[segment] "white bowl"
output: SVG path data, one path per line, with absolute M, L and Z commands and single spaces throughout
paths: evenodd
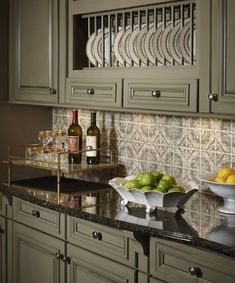
M 199 176 L 199 179 L 206 184 L 207 184 L 211 191 L 220 196 L 223 197 L 224 201 L 224 206 L 219 208 L 218 211 L 222 213 L 235 214 L 235 184 L 218 183 L 214 181 L 216 174 L 213 174 L 212 173 L 208 174 Z
M 193 194 L 198 190 L 196 189 L 189 189 L 185 192 L 176 192 L 162 193 L 154 190 L 148 191 L 142 191 L 136 188 L 130 189 L 125 188 L 121 184 L 128 180 L 131 180 L 135 178 L 135 176 L 129 176 L 125 178 L 116 177 L 108 182 L 120 195 L 123 199 L 121 202 L 122 205 L 127 205 L 130 201 L 138 204 L 142 204 L 146 206 L 146 213 L 149 213 L 154 210 L 158 207 L 177 207 L 182 209 L 185 203 L 190 197 Z M 180 184 L 179 182 L 176 183 Z

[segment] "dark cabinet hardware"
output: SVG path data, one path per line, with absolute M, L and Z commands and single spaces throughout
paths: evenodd
M 93 95 L 95 92 L 95 90 L 91 88 L 88 88 L 87 91 L 88 96 L 89 95 Z
M 56 89 L 52 88 L 50 90 L 50 94 L 53 95 L 57 94 L 56 93 Z
M 40 216 L 40 212 L 34 209 L 32 211 L 32 215 L 35 217 L 39 218 Z
M 216 102 L 218 97 L 217 98 L 217 94 L 209 93 L 208 96 L 209 101 L 212 102 L 212 101 Z
M 92 235 L 94 239 L 102 240 L 102 234 L 99 232 L 94 231 L 93 230 Z
M 62 253 L 61 254 L 59 250 L 56 254 L 56 258 L 60 260 L 63 258 L 63 254 Z
M 161 92 L 158 90 L 153 90 L 151 93 L 152 97 L 157 97 L 158 99 L 161 95 Z
M 200 268 L 195 267 L 191 266 L 190 268 L 189 266 L 189 271 L 190 275 L 197 277 L 201 277 L 202 276 L 202 272 Z

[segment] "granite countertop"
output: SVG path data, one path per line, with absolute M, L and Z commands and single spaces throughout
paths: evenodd
M 126 206 L 121 206 L 121 197 L 106 183 L 99 183 L 80 180 L 62 179 L 61 184 L 61 192 L 59 201 L 56 192 L 56 177 L 50 176 L 46 177 L 19 181 L 13 183 L 10 188 L 4 184 L 0 184 L 0 192 L 6 195 L 11 203 L 13 196 L 62 213 L 112 227 L 129 231 L 143 235 L 148 237 L 153 236 L 180 242 L 197 248 L 201 248 L 235 258 L 235 215 L 221 215 L 215 211 L 217 221 L 215 221 L 215 215 L 207 214 L 199 209 L 194 210 L 186 209 L 182 211 L 175 209 L 158 209 L 150 214 L 146 214 L 144 206 L 133 204 Z M 208 226 L 206 231 L 202 231 L 201 227 L 196 223 L 206 214 Z

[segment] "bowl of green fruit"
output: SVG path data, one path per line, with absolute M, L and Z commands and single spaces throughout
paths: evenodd
M 122 198 L 121 204 L 126 206 L 130 202 L 141 204 L 146 206 L 146 213 L 149 213 L 154 210 L 158 207 L 177 207 L 182 209 L 187 200 L 198 190 L 194 188 L 191 189 L 181 182 L 176 180 L 175 177 L 167 173 L 163 173 L 159 171 L 154 172 L 141 172 L 136 175 L 128 176 L 124 178 L 117 177 L 110 180 L 109 183 L 119 194 Z

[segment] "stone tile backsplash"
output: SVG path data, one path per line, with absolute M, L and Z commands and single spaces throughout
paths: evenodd
M 171 116 L 114 112 L 97 111 L 97 123 L 101 131 L 101 142 L 102 146 L 109 145 L 116 147 L 116 154 L 120 163 L 125 166 L 126 171 L 125 174 L 134 174 L 142 170 L 159 170 L 168 171 L 175 175 L 176 177 L 197 182 L 197 178 L 198 174 L 214 171 L 223 164 L 231 165 L 235 160 L 235 121 L 218 119 L 190 118 Z M 71 122 L 71 109 L 63 108 L 53 108 L 53 129 L 68 129 Z M 79 122 L 83 130 L 84 139 L 86 130 L 90 123 L 90 110 L 79 109 Z
M 207 206 L 205 213 L 211 213 L 219 205 L 221 205 L 221 199 L 215 196 L 206 188 L 199 186 L 198 175 L 204 173 L 215 171 L 219 167 L 224 164 L 231 166 L 235 159 L 235 121 L 230 120 L 216 119 L 196 118 L 146 114 L 115 112 L 97 111 L 97 123 L 101 131 L 101 142 L 102 146 L 110 145 L 114 147 L 119 164 L 124 168 L 121 174 L 126 175 L 135 174 L 140 171 L 159 170 L 165 171 L 198 187 L 202 192 L 193 196 L 187 203 L 191 210 L 198 209 L 198 203 L 203 207 Z M 67 130 L 71 122 L 72 110 L 67 108 L 53 108 L 53 129 L 63 129 Z M 83 130 L 84 142 L 87 127 L 90 125 L 90 110 L 79 109 L 79 122 Z

